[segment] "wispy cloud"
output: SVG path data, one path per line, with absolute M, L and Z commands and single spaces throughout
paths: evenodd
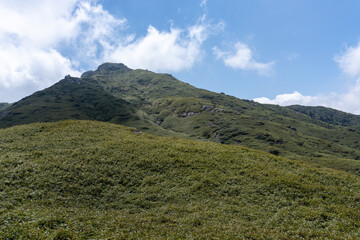
M 252 70 L 256 71 L 260 74 L 267 75 L 273 70 L 274 62 L 262 63 L 254 60 L 252 50 L 246 45 L 240 42 L 237 42 L 234 47 L 235 51 L 231 52 L 223 51 L 214 46 L 213 51 L 217 59 L 222 59 L 225 65 L 234 69 L 247 70 Z
M 208 0 L 202 0 L 200 6 L 202 7 L 206 7 L 207 1 Z
M 292 54 L 288 54 L 285 58 L 287 59 L 285 60 L 292 61 L 298 59 L 299 55 L 296 53 L 290 53 Z

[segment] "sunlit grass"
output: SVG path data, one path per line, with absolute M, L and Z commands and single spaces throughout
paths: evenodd
M 177 239 L 195 238 L 242 239 L 355 239 L 360 237 L 360 184 L 357 176 L 334 170 L 313 167 L 303 162 L 291 160 L 243 147 L 193 141 L 176 138 L 164 138 L 140 133 L 132 128 L 106 123 L 87 121 L 67 121 L 55 123 L 26 125 L 0 130 L 0 238 L 5 239 Z

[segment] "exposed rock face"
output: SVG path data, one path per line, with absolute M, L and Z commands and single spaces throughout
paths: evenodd
M 204 110 L 208 109 L 212 109 L 215 107 L 211 106 L 206 105 L 202 106 L 203 111 Z
M 69 76 L 71 75 L 66 75 L 64 79 L 64 81 L 68 81 L 66 82 L 74 84 L 75 83 L 77 84 L 81 84 L 81 79 L 79 78 Z
M 180 113 L 179 112 L 178 117 L 188 117 L 198 115 L 202 114 L 200 113 L 202 112 L 197 113 L 191 112 L 183 112 L 185 113 Z

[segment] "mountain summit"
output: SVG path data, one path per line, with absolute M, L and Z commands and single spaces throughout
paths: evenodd
M 101 74 L 102 73 L 108 74 L 110 72 L 116 72 L 122 74 L 130 71 L 133 70 L 129 68 L 125 65 L 121 63 L 103 63 L 105 64 L 101 64 L 96 71 L 90 71 L 84 72 L 81 76 L 81 78 L 85 78 L 90 77 L 97 73 Z

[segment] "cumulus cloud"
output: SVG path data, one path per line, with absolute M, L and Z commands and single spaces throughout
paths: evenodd
M 124 44 L 120 42 L 118 46 L 109 46 L 104 58 L 108 61 L 123 62 L 132 68 L 147 68 L 156 71 L 178 71 L 191 68 L 196 62 L 200 60 L 202 56 L 201 45 L 208 37 L 211 34 L 217 29 L 222 27 L 221 24 L 213 26 L 202 22 L 186 29 L 172 28 L 168 31 L 158 31 L 154 26 L 149 26 L 146 36 L 134 40 Z
M 270 99 L 265 97 L 256 98 L 253 100 L 260 103 L 269 104 L 276 104 L 285 106 L 288 105 L 293 105 L 297 104 L 304 105 L 314 105 L 318 101 L 317 97 L 308 96 L 304 96 L 300 93 L 296 91 L 292 92 L 294 93 L 288 94 L 283 94 L 277 95 L 274 99 Z
M 340 68 L 343 72 L 344 73 L 352 77 L 360 77 L 360 41 L 357 46 L 348 48 L 344 54 L 336 56 L 334 59 L 338 63 Z
M 255 98 L 254 101 L 265 104 L 274 104 L 284 106 L 294 105 L 317 106 L 323 106 L 332 108 L 355 114 L 360 114 L 360 81 L 357 81 L 354 85 L 349 91 L 342 94 L 337 93 L 333 93 L 326 95 L 309 96 L 305 96 L 300 93 L 296 91 L 290 94 L 281 94 L 277 95 L 274 99 L 270 99 L 265 97 Z
M 332 93 L 325 95 L 309 96 L 305 96 L 300 93 L 296 91 L 290 94 L 281 94 L 277 95 L 274 99 L 270 99 L 265 97 L 256 98 L 253 100 L 260 103 L 271 104 L 275 104 L 285 106 L 299 104 L 299 105 L 316 106 L 324 106 L 356 114 L 360 114 L 360 43 L 355 47 L 350 47 L 341 55 L 336 56 L 334 60 L 338 63 L 339 67 L 344 74 L 347 75 L 353 79 L 353 84 L 343 93 Z
M 114 18 L 98 4 L 90 0 L 35 0 L 31 1 L 11 0 L 0 1 L 0 101 L 15 101 L 35 91 L 48 86 L 59 80 L 66 74 L 79 75 L 76 64 L 86 59 L 85 63 L 92 63 L 88 59 L 97 55 L 102 42 L 111 42 L 114 27 L 118 27 L 124 24 L 125 20 Z M 69 50 L 68 54 L 64 53 Z
M 214 46 L 213 51 L 217 59 L 222 59 L 225 65 L 234 69 L 247 70 L 254 70 L 261 74 L 266 75 L 270 73 L 273 69 L 274 62 L 264 63 L 258 62 L 253 59 L 253 54 L 251 49 L 246 45 L 238 41 L 235 45 L 235 52 L 231 52 L 223 51 Z

